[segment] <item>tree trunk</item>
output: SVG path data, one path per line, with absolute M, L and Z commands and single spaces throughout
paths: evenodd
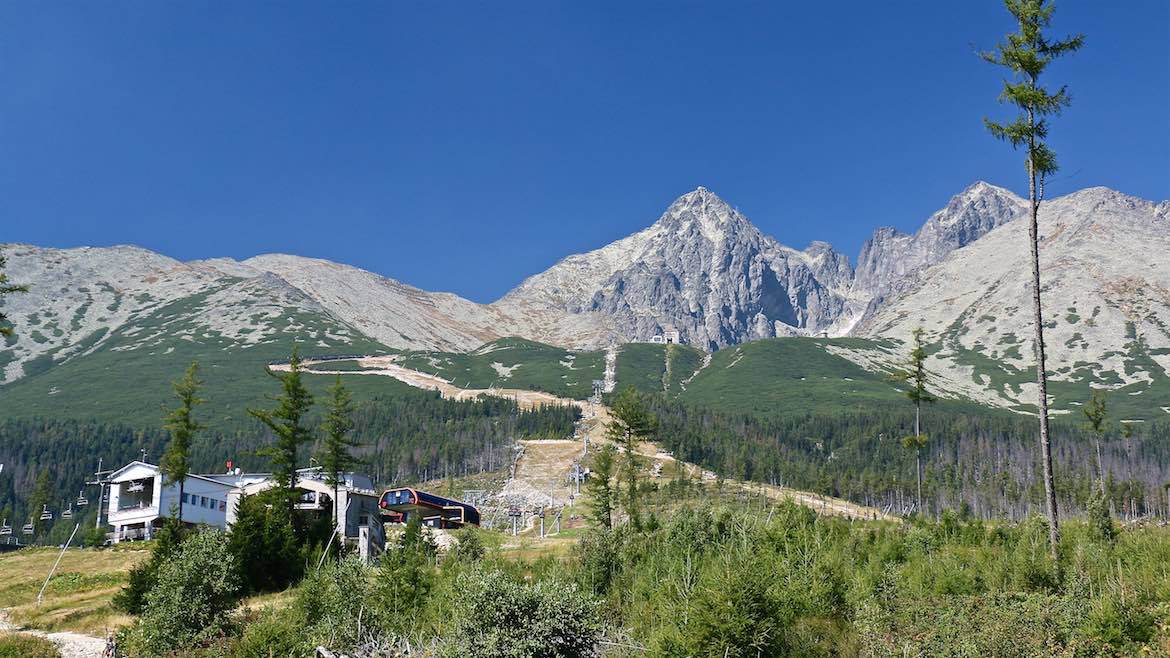
M 1037 194 L 1037 172 L 1029 154 L 1029 178 L 1031 209 L 1029 231 L 1033 285 L 1034 347 L 1036 359 L 1036 376 L 1038 387 L 1038 412 L 1040 431 L 1040 441 L 1047 513 L 1049 520 L 1050 553 L 1055 562 L 1058 555 L 1059 531 L 1057 506 L 1053 472 L 1049 428 L 1045 348 L 1043 337 L 1043 318 L 1041 302 L 1041 288 L 1039 255 L 1038 212 L 1040 201 Z M 1029 124 L 1033 123 L 1032 111 L 1029 111 Z
M 1105 481 L 1103 469 L 1103 463 L 1100 437 L 1098 436 L 1095 441 L 1096 455 L 1097 461 L 1098 481 L 1100 493 L 1104 496 L 1105 492 Z
M 922 478 L 921 455 L 921 442 L 920 417 L 921 401 L 916 401 L 915 432 L 916 458 L 917 496 L 917 504 L 919 515 L 924 513 L 922 505 Z
M 179 484 L 178 522 L 181 528 L 182 525 L 185 484 L 185 479 L 179 479 Z

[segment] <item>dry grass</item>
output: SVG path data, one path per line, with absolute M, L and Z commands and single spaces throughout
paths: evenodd
M 112 608 L 110 601 L 125 583 L 130 569 L 148 556 L 150 551 L 140 548 L 126 550 L 70 549 L 64 555 L 40 605 L 36 602 L 37 594 L 59 553 L 57 549 L 37 548 L 0 555 L 0 608 L 7 608 L 12 622 L 22 626 L 50 631 L 72 631 L 101 637 L 108 630 L 128 624 L 132 619 Z

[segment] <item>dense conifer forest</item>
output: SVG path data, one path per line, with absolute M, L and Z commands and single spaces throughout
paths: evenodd
M 903 446 L 903 437 L 913 432 L 913 407 L 843 411 L 837 414 L 773 415 L 723 413 L 657 399 L 652 404 L 659 421 L 655 440 L 684 460 L 694 462 L 722 475 L 806 489 L 904 513 L 912 512 L 915 486 L 914 453 Z M 1041 511 L 1043 485 L 1038 472 L 1034 418 L 1001 412 L 956 410 L 943 407 L 924 414 L 924 427 L 930 439 L 924 451 L 924 511 L 933 516 L 948 508 L 983 519 L 1019 519 Z M 1166 485 L 1170 482 L 1170 424 L 1146 423 L 1128 437 L 1114 424 L 1101 445 L 1109 503 L 1122 518 L 1167 513 Z M 1075 514 L 1085 510 L 1096 472 L 1093 439 L 1084 427 L 1070 420 L 1054 424 L 1060 506 Z
M 364 463 L 357 468 L 370 474 L 378 483 L 386 485 L 500 470 L 508 464 L 514 438 L 559 438 L 571 434 L 579 412 L 567 407 L 546 407 L 535 410 L 520 410 L 514 401 L 491 397 L 472 402 L 444 400 L 437 393 L 410 391 L 357 404 L 353 416 L 355 437 L 362 447 L 357 451 Z M 0 454 L 5 455 L 5 478 L 0 481 L 0 511 L 15 526 L 25 523 L 33 509 L 47 503 L 55 513 L 76 496 L 86 480 L 91 479 L 100 456 L 105 468 L 116 468 L 144 455 L 155 464 L 168 443 L 167 431 L 92 421 L 41 419 L 26 420 L 8 419 L 0 422 Z M 258 423 L 251 431 L 204 432 L 192 444 L 193 472 L 221 472 L 228 459 L 246 470 L 267 471 L 266 461 L 256 456 L 254 451 L 271 440 Z M 38 496 L 38 479 L 47 477 L 49 491 Z M 96 487 L 86 489 L 90 499 L 97 497 Z

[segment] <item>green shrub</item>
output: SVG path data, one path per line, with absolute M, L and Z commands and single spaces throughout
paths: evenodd
M 140 615 L 145 607 L 147 596 L 157 581 L 159 567 L 175 553 L 185 533 L 176 520 L 172 518 L 166 518 L 158 534 L 149 559 L 145 562 L 132 568 L 129 573 L 128 582 L 112 599 L 113 606 L 129 614 Z
M 295 609 L 268 609 L 245 625 L 242 633 L 232 649 L 231 654 L 232 658 L 300 658 L 312 653 L 313 647 L 306 638 L 304 620 Z
M 460 575 L 456 588 L 464 593 L 457 605 L 441 651 L 443 656 L 473 658 L 526 658 L 532 656 L 552 658 L 569 658 L 593 655 L 601 628 L 597 603 L 579 592 L 575 585 L 552 582 L 522 583 L 499 571 L 477 569 Z
M 336 652 L 351 649 L 361 641 L 381 633 L 370 599 L 372 570 L 355 557 L 336 561 L 327 561 L 320 570 L 311 571 L 304 579 L 297 590 L 296 608 L 299 618 L 305 620 L 303 634 L 312 645 L 325 645 Z
M 0 658 L 62 658 L 55 644 L 45 638 L 23 633 L 5 633 L 0 635 Z
M 479 529 L 473 526 L 468 526 L 455 532 L 456 544 L 449 554 L 449 559 L 457 562 L 474 563 L 483 559 L 486 553 L 486 548 Z
M 234 557 L 229 551 L 227 535 L 219 531 L 207 531 L 194 534 L 185 540 L 171 557 L 162 563 L 158 571 L 156 584 L 147 595 L 145 608 L 139 622 L 126 637 L 131 653 L 146 655 L 164 655 L 223 635 L 231 626 L 231 616 L 241 591 L 238 566 Z
M 378 612 L 385 629 L 400 632 L 410 631 L 417 612 L 424 606 L 433 587 L 436 576 L 433 562 L 436 548 L 424 531 L 417 517 L 408 523 L 398 542 L 392 542 L 382 556 L 378 570 L 375 596 L 378 603 Z
M 283 512 L 275 493 L 270 491 L 252 496 L 245 496 L 239 501 L 237 519 L 230 532 L 229 550 L 239 564 L 246 588 L 252 592 L 277 591 L 284 589 L 299 579 L 303 573 L 305 556 L 292 524 Z

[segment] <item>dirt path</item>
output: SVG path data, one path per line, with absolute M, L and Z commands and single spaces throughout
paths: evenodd
M 24 629 L 18 627 L 9 621 L 7 610 L 0 610 L 0 632 L 18 632 L 43 637 L 54 643 L 58 648 L 63 658 L 101 658 L 106 644 L 103 639 L 71 632 L 59 632 L 47 633 L 43 631 Z
M 415 387 L 439 391 L 444 398 L 465 400 L 487 395 L 514 399 L 523 409 L 544 405 L 571 405 L 579 407 L 584 414 L 573 440 L 551 441 L 543 440 L 521 441 L 525 451 L 517 463 L 516 476 L 504 488 L 516 494 L 527 493 L 551 506 L 562 505 L 568 501 L 569 485 L 566 478 L 574 460 L 580 458 L 586 438 L 590 445 L 606 443 L 605 426 L 610 420 L 609 408 L 601 404 L 558 397 L 544 392 L 516 389 L 463 389 L 442 378 L 403 367 L 393 362 L 395 356 L 362 358 L 359 362 L 367 371 L 339 371 L 313 370 L 313 374 L 324 374 L 388 376 Z M 822 513 L 861 519 L 897 519 L 879 510 L 845 500 L 777 486 L 727 479 L 724 485 L 750 494 L 763 495 L 775 501 L 789 500 Z M 645 442 L 636 451 L 654 463 L 668 464 L 677 461 L 673 456 L 660 450 L 656 444 Z M 682 462 L 689 476 L 714 482 L 716 475 L 694 464 Z M 287 370 L 287 366 L 271 366 L 279 370 Z

